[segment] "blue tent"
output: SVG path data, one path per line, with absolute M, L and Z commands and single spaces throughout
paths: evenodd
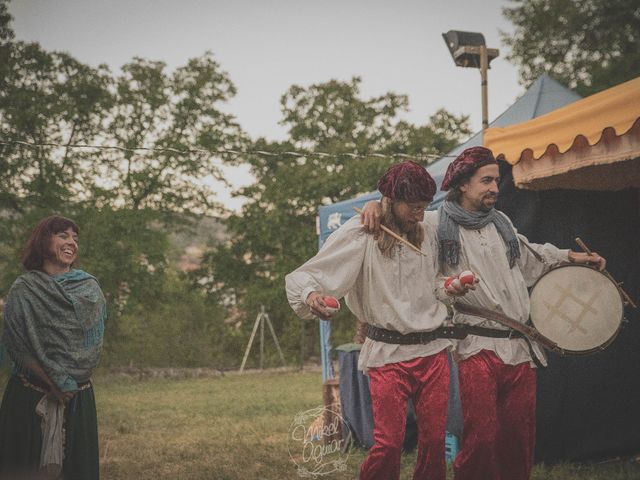
M 520 98 L 490 124 L 490 127 L 504 127 L 527 121 L 579 100 L 580 96 L 545 74 L 536 80 Z M 331 233 L 355 214 L 354 207 L 362 207 L 367 201 L 380 198 L 379 192 L 375 191 L 358 197 L 319 208 L 319 247 L 323 244 Z M 465 149 L 469 147 L 482 145 L 482 132 L 478 132 L 464 143 L 458 146 L 446 155 L 430 164 L 427 170 L 435 180 L 439 189 L 448 166 L 455 157 Z M 334 374 L 331 359 L 330 322 L 320 321 L 321 352 L 323 381 L 334 378 Z M 444 192 L 438 191 L 430 207 L 436 209 L 444 199 Z

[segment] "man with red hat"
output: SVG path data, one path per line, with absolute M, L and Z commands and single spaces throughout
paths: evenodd
M 438 265 L 436 254 L 436 232 L 427 228 L 423 221 L 425 211 L 436 190 L 435 183 L 423 167 L 413 162 L 402 162 L 391 167 L 379 181 L 378 187 L 382 195 L 382 224 L 423 251 L 423 255 L 384 232 L 377 239 L 364 232 L 359 218 L 353 217 L 331 235 L 319 253 L 286 277 L 286 290 L 290 305 L 301 318 L 331 318 L 323 296 L 346 297 L 346 304 L 355 316 L 368 322 L 367 336 L 359 357 L 359 369 L 368 372 L 374 423 L 374 444 L 361 467 L 360 479 L 399 480 L 401 450 L 404 437 L 408 398 L 413 400 L 418 424 L 418 452 L 414 480 L 444 480 L 446 476 L 444 449 L 449 383 L 449 371 L 447 351 L 452 345 L 445 329 L 441 327 L 447 316 L 447 307 L 435 297 L 435 284 Z
M 559 249 L 550 244 L 533 244 L 517 232 L 508 217 L 494 208 L 498 195 L 499 169 L 491 150 L 483 147 L 472 147 L 463 151 L 448 167 L 441 189 L 448 192 L 444 202 L 437 212 L 428 212 L 425 219 L 428 228 L 437 230 L 440 277 L 438 284 L 438 298 L 456 306 L 453 322 L 466 327 L 471 334 L 455 342 L 463 418 L 463 433 L 461 447 L 454 463 L 455 480 L 528 480 L 532 469 L 535 437 L 536 366 L 546 365 L 544 354 L 537 344 L 490 320 L 462 313 L 465 305 L 493 310 L 524 323 L 529 318 L 529 298 L 527 290 L 549 267 L 564 261 L 595 264 L 603 269 L 606 261 L 596 254 L 589 255 Z M 471 270 L 480 278 L 476 288 L 470 291 L 454 283 L 445 290 L 443 280 L 465 270 Z M 363 221 L 369 230 L 377 231 L 378 203 L 374 202 L 364 207 Z

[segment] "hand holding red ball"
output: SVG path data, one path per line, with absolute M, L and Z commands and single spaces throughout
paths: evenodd
M 449 277 L 445 280 L 444 287 L 446 293 L 451 296 L 461 296 L 466 294 L 470 290 L 475 290 L 476 285 L 479 281 L 479 277 L 470 270 L 466 270 L 457 275 Z
M 328 320 L 340 310 L 340 303 L 335 297 L 323 295 L 318 292 L 312 292 L 306 297 L 306 302 L 313 314 L 320 318 Z
M 324 298 L 324 302 L 326 306 L 326 310 L 327 310 L 332 314 L 333 314 L 337 313 L 340 309 L 340 305 L 338 301 L 335 297 L 329 296 L 325 296 Z

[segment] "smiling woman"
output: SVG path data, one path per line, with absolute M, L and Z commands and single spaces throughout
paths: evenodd
M 86 272 L 72 268 L 77 258 L 79 228 L 72 220 L 59 216 L 50 216 L 39 222 L 32 232 L 26 244 L 22 262 L 27 272 L 15 281 L 7 297 L 4 315 L 5 326 L 1 341 L 13 363 L 13 369 L 0 408 L 0 478 L 14 478 L 21 475 L 44 475 L 36 478 L 74 478 L 91 480 L 99 478 L 97 420 L 94 396 L 90 378 L 98 362 L 101 350 L 106 314 L 106 302 L 97 280 Z
M 42 270 L 50 275 L 54 275 L 70 271 L 70 269 L 77 257 L 79 228 L 72 220 L 58 216 L 50 216 L 41 221 L 34 229 L 24 249 L 23 264 L 27 270 Z

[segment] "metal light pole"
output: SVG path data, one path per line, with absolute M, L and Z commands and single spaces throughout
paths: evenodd
M 481 33 L 473 32 L 455 31 L 451 30 L 442 35 L 456 65 L 462 67 L 479 68 L 481 76 L 482 120 L 482 130 L 488 129 L 488 77 L 487 72 L 490 67 L 490 62 L 499 56 L 499 49 L 486 48 L 486 43 L 484 37 Z
M 483 131 L 488 128 L 488 77 L 487 73 L 488 67 L 488 54 L 486 46 L 480 46 L 480 60 L 481 86 L 482 108 L 482 127 Z

